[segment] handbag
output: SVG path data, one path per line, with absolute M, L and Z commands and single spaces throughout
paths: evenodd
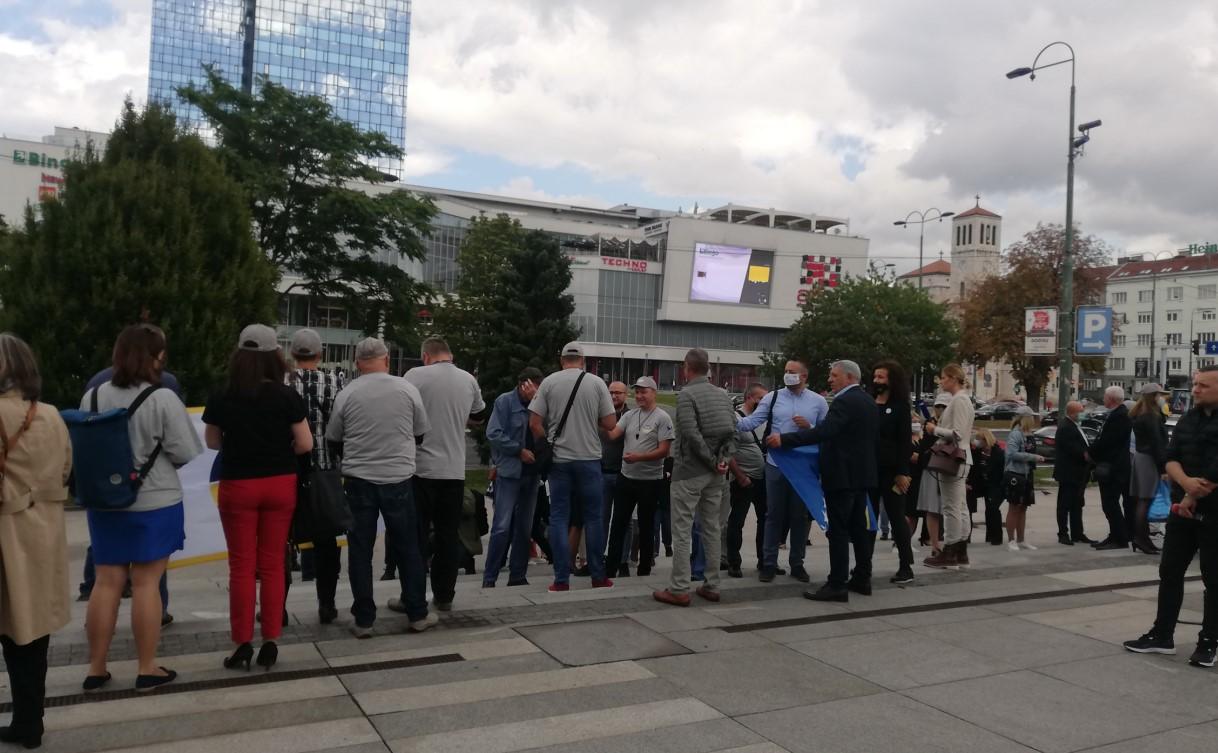
M 927 467 L 930 471 L 957 476 L 967 457 L 965 450 L 953 439 L 940 439 L 931 449 Z
M 296 513 L 293 520 L 293 539 L 296 543 L 345 534 L 353 525 L 353 517 L 344 494 L 341 472 L 337 469 L 315 469 L 298 476 L 298 492 Z
M 561 436 L 564 430 L 571 410 L 581 384 L 587 372 L 583 371 L 578 376 L 570 394 L 554 435 L 553 442 L 549 441 L 545 438 L 536 439 L 533 450 L 535 459 L 533 466 L 536 470 L 537 476 L 546 477 L 554 461 L 553 454 L 553 445 Z
M 1161 522 L 1165 521 L 1170 517 L 1171 511 L 1171 502 L 1170 485 L 1165 481 L 1159 480 L 1157 488 L 1156 495 L 1153 499 L 1149 508 L 1147 517 L 1149 522 Z

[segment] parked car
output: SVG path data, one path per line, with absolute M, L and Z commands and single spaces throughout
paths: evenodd
M 1013 419 L 1018 409 L 1022 407 L 1020 403 L 1013 401 L 998 401 L 981 406 L 975 412 L 975 418 L 978 420 L 1009 420 Z
M 1045 426 L 1033 433 L 1032 438 L 1032 447 L 1031 452 L 1045 457 L 1047 462 L 1053 462 L 1055 458 L 1057 425 Z M 1099 430 L 1083 425 L 1082 430 L 1089 444 L 1094 442 L 1099 436 Z

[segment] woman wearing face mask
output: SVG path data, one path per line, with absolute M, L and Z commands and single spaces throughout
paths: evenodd
M 1147 554 L 1159 554 L 1159 549 L 1150 541 L 1148 515 L 1150 505 L 1157 492 L 1159 481 L 1165 477 L 1168 439 L 1163 410 L 1167 394 L 1159 384 L 1152 383 L 1144 386 L 1140 391 L 1140 398 L 1129 414 L 1133 421 L 1133 432 L 1131 442 L 1133 453 L 1130 496 L 1136 500 L 1135 513 L 1131 521 L 1133 550 Z
M 923 536 L 919 542 L 924 546 L 929 545 L 932 550 L 932 556 L 939 556 L 942 548 L 942 496 L 936 473 L 927 470 L 931 449 L 938 440 L 934 432 L 936 422 L 940 420 L 951 398 L 949 393 L 941 393 L 936 397 L 931 419 L 926 422 L 922 437 L 915 446 L 916 468 L 919 480 L 916 509 L 923 519 Z

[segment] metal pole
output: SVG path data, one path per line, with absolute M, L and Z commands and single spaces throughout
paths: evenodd
M 1157 259 L 1152 264 L 1152 324 L 1150 340 L 1150 368 L 1148 368 L 1148 377 L 1150 381 L 1157 381 L 1158 377 L 1158 365 L 1155 360 L 1155 346 L 1157 322 Z
M 1073 203 L 1075 150 L 1074 146 L 1075 114 L 1075 89 L 1072 64 L 1072 81 L 1070 91 L 1069 122 L 1067 145 L 1068 149 L 1068 158 L 1065 233 L 1062 276 L 1062 307 L 1060 326 L 1061 338 L 1060 347 L 1059 400 L 1058 408 L 1063 416 L 1071 394 L 1071 384 L 1073 368 L 1074 326 L 1073 295 Z
M 918 274 L 919 289 L 923 289 L 923 280 L 925 275 L 923 269 L 923 245 L 925 222 L 924 218 L 920 225 L 919 244 L 919 276 Z

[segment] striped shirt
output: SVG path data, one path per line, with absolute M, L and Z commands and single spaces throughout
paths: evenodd
M 314 439 L 311 455 L 312 467 L 327 470 L 332 465 L 325 435 L 335 400 L 343 385 L 342 379 L 334 373 L 321 369 L 312 370 L 296 369 L 288 374 L 288 384 L 293 386 L 305 402 L 307 419 Z

